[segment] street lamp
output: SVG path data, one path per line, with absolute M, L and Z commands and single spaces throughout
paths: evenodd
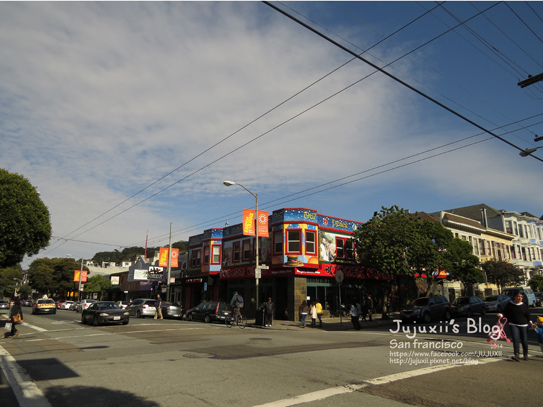
M 258 310 L 259 302 L 259 281 L 260 277 L 259 256 L 259 238 L 258 233 L 259 235 L 258 228 L 258 194 L 254 193 L 244 186 L 242 184 L 231 181 L 223 181 L 224 185 L 227 186 L 237 185 L 241 187 L 255 197 L 256 203 L 254 215 L 255 229 L 255 236 L 256 244 L 255 242 L 256 260 L 255 270 L 256 288 L 256 307 Z
M 519 155 L 522 157 L 526 157 L 530 155 L 540 148 L 542 148 L 543 146 L 538 146 L 540 147 L 526 149 L 520 152 Z

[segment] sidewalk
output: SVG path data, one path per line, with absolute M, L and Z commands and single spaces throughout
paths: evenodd
M 336 317 L 330 318 L 322 318 L 322 327 L 319 327 L 317 322 L 317 329 L 328 331 L 345 331 L 354 330 L 350 317 L 344 317 L 342 318 Z M 306 322 L 306 328 L 302 328 L 301 322 L 297 321 L 275 320 L 274 319 L 272 327 L 267 327 L 255 324 L 253 320 L 249 320 L 249 326 L 254 328 L 265 329 L 298 330 L 311 329 L 311 321 L 309 318 Z M 372 317 L 372 322 L 366 321 L 360 321 L 361 330 L 393 325 L 395 319 L 399 319 L 399 313 L 389 313 L 389 319 L 383 320 L 381 314 L 377 314 Z

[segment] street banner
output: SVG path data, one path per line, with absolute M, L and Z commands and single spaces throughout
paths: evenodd
M 88 271 L 84 270 L 81 276 L 81 282 L 83 283 L 87 282 L 87 277 Z M 79 282 L 80 276 L 80 270 L 75 270 L 74 275 L 74 282 Z
M 163 248 L 160 248 L 159 257 L 159 266 L 162 267 L 167 267 L 168 265 L 168 256 L 169 248 L 165 247 L 161 247 Z M 178 263 L 179 249 L 177 248 L 172 248 L 171 259 L 171 267 L 176 268 L 178 267 Z
M 255 210 L 245 209 L 243 211 L 243 220 L 242 224 L 243 228 L 243 235 L 250 236 L 255 236 L 254 223 L 254 216 Z M 268 237 L 268 211 L 258 211 L 258 237 Z

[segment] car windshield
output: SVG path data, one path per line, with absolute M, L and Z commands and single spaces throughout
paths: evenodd
M 102 310 L 109 309 L 119 309 L 119 307 L 117 304 L 113 303 L 99 303 L 95 305 L 98 309 Z
M 422 307 L 428 305 L 429 299 L 430 298 L 420 298 L 414 301 L 416 302 L 413 303 L 413 307 Z
M 488 296 L 490 297 L 486 297 L 485 301 L 487 302 L 491 302 L 496 301 L 498 300 L 498 296 Z

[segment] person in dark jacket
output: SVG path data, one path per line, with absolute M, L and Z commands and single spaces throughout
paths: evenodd
M 23 315 L 20 298 L 16 298 L 13 305 L 10 309 L 9 315 L 9 319 L 8 321 L 12 323 L 11 333 L 10 338 L 14 338 L 18 336 L 19 332 L 16 328 L 16 324 L 19 322 L 23 322 Z
M 273 315 L 275 310 L 275 306 L 273 302 L 271 297 L 269 297 L 267 302 L 264 305 L 263 309 L 264 313 L 265 325 L 267 327 L 271 327 L 273 323 Z
M 520 346 L 518 345 L 522 344 L 524 360 L 528 360 L 528 353 L 527 332 L 528 326 L 532 325 L 529 312 L 528 305 L 523 302 L 523 295 L 520 291 L 516 291 L 514 294 L 513 300 L 508 303 L 505 307 L 503 314 L 497 314 L 500 318 L 504 316 L 507 318 L 511 333 L 514 351 L 514 356 L 511 358 L 516 361 L 520 361 L 519 356 Z

